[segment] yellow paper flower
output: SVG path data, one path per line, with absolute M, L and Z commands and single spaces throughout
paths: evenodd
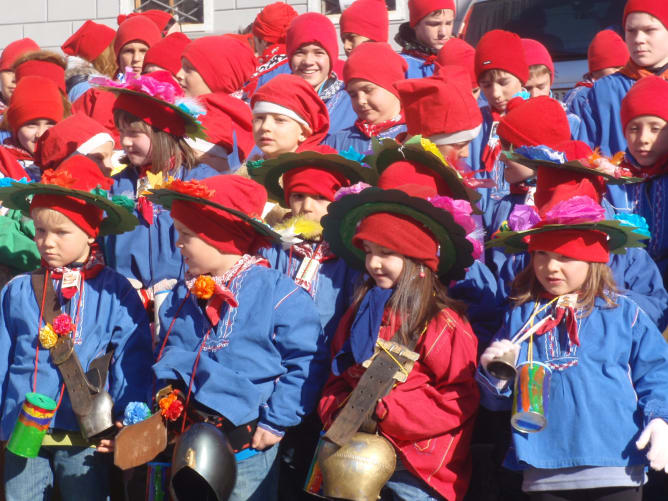
M 429 140 L 425 138 L 421 138 L 421 145 L 425 151 L 429 152 L 433 154 L 439 158 L 444 164 L 448 164 L 438 148 L 434 143 Z
M 199 275 L 196 280 L 192 288 L 193 294 L 199 298 L 204 299 L 210 299 L 215 291 L 216 284 L 212 277 L 207 275 Z
M 43 348 L 47 349 L 51 349 L 57 344 L 58 336 L 49 322 L 45 326 L 40 329 L 38 338 Z

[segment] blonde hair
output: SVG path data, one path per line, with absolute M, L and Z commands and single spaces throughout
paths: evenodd
M 98 72 L 110 78 L 114 78 L 118 70 L 114 49 L 114 45 L 113 42 L 105 48 L 100 55 L 97 56 L 91 63 Z
M 542 64 L 538 64 L 529 66 L 529 79 L 535 78 L 537 77 L 541 77 L 545 75 L 550 75 L 552 78 L 552 74 L 550 70 L 546 65 Z

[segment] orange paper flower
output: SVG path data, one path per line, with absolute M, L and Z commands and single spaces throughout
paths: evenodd
M 169 395 L 159 400 L 159 404 L 161 415 L 167 419 L 171 421 L 177 420 L 181 415 L 184 409 L 183 404 L 177 397 L 176 393 L 172 391 Z
M 192 288 L 192 293 L 199 298 L 207 300 L 211 298 L 215 292 L 216 284 L 214 280 L 211 276 L 205 275 L 201 275 L 197 277 Z
M 43 184 L 55 185 L 68 188 L 74 184 L 75 180 L 69 172 L 65 171 L 61 171 L 57 172 L 53 169 L 48 169 L 43 172 L 42 177 L 40 182 Z
M 184 181 L 176 179 L 165 185 L 165 188 L 174 191 L 198 198 L 207 199 L 211 199 L 215 193 L 215 191 L 209 188 L 204 184 L 197 180 Z

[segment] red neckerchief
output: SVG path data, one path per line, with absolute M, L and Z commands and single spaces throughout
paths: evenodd
M 536 333 L 536 335 L 540 336 L 550 331 L 556 327 L 565 319 L 567 332 L 570 342 L 580 347 L 580 340 L 579 342 L 577 319 L 575 309 L 571 306 L 566 307 L 559 305 L 560 306 L 555 305 L 553 313 L 549 316 L 547 321 L 540 327 Z M 545 297 L 552 299 L 554 297 L 547 294 Z
M 502 115 L 490 107 L 490 111 L 492 116 L 492 122 L 490 134 L 488 141 L 483 150 L 481 158 L 486 172 L 491 172 L 494 168 L 494 166 L 500 155 L 502 150 L 499 138 L 495 135 L 496 127 Z
M 26 160 L 33 161 L 33 155 L 25 149 L 16 143 L 14 139 L 10 137 L 3 142 L 2 146 L 8 149 L 15 156 L 17 160 Z
M 0 148 L 0 172 L 2 176 L 18 180 L 25 178 L 29 179 L 30 177 L 22 166 L 19 161 L 25 158 L 21 158 L 29 153 L 14 147 L 5 146 Z M 28 158 L 24 160 L 32 160 L 32 157 Z
M 357 119 L 355 122 L 355 126 L 364 134 L 369 138 L 377 136 L 381 133 L 397 125 L 406 123 L 403 111 L 400 114 L 389 120 L 387 120 L 379 124 L 372 124 L 365 120 Z
M 576 84 L 576 87 L 585 87 L 592 88 L 594 84 L 593 82 L 589 81 L 581 81 Z
M 82 280 L 96 277 L 102 270 L 105 266 L 104 257 L 98 246 L 95 242 L 91 247 L 89 256 L 86 262 L 83 266 L 69 266 L 52 268 L 42 259 L 42 266 L 48 269 L 52 278 L 58 280 L 66 279 L 61 285 L 61 293 L 64 298 L 68 300 L 72 298 L 79 289 Z
M 292 246 L 291 245 L 289 261 L 291 263 L 293 252 L 303 258 L 302 264 L 298 270 L 294 280 L 296 284 L 306 290 L 312 297 L 315 291 L 313 287 L 313 281 L 309 276 L 317 274 L 320 264 L 326 261 L 337 258 L 331 251 L 328 243 L 324 241 L 321 242 L 313 248 L 311 242 L 306 241 Z M 308 267 L 312 263 L 316 263 L 317 268 L 308 275 L 306 269 L 302 272 L 302 267 Z M 292 268 L 290 263 L 289 268 Z
M 658 76 L 664 79 L 664 80 L 668 80 L 668 69 L 658 75 L 647 69 L 643 67 L 638 66 L 631 58 L 627 63 L 619 72 L 635 80 L 639 80 L 642 78 L 649 76 Z
M 421 51 L 412 49 L 406 49 L 401 52 L 403 53 L 421 59 L 425 60 L 421 67 L 429 66 L 435 64 L 438 56 L 437 54 L 427 54 Z

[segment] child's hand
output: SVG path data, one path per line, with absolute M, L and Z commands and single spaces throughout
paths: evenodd
M 96 452 L 106 453 L 110 453 L 114 451 L 115 439 L 111 438 L 112 439 L 102 439 L 96 447 Z M 115 425 L 120 430 L 123 426 L 122 422 L 116 420 Z
M 282 438 L 282 436 L 278 436 L 271 432 L 258 426 L 253 436 L 251 447 L 257 450 L 263 450 L 268 448 L 279 442 Z
M 647 453 L 647 458 L 650 462 L 650 466 L 657 471 L 665 470 L 668 474 L 668 423 L 661 418 L 655 418 L 650 421 L 641 434 L 636 443 L 637 448 L 640 450 L 644 449 L 649 443 L 650 447 Z
M 510 352 L 514 352 L 514 364 L 516 364 L 519 356 L 520 346 L 516 344 L 512 343 L 507 339 L 494 341 L 482 354 L 480 360 L 480 364 L 486 372 L 489 363 L 496 357 L 500 357 L 506 353 Z

